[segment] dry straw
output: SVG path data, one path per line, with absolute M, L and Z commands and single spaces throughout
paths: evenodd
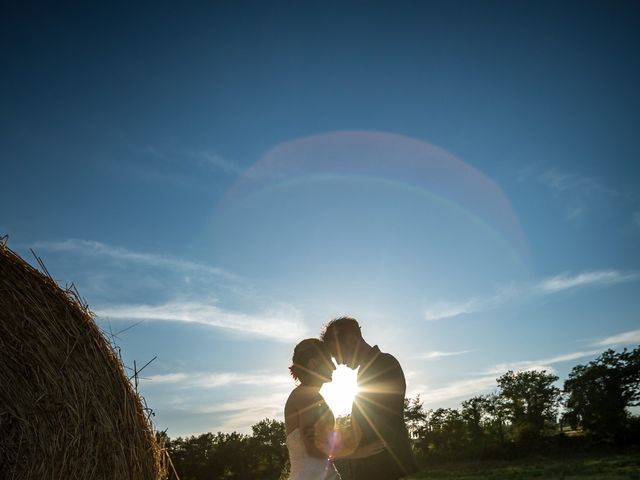
M 0 241 L 0 479 L 60 480 L 79 479 L 158 480 L 167 478 L 168 456 L 156 442 L 148 411 L 127 377 L 117 351 L 97 326 L 92 314 L 73 289 L 61 290 L 42 265 L 44 274 L 35 269 L 7 247 L 5 241 Z

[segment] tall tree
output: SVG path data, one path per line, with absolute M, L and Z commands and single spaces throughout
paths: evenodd
M 485 430 L 485 424 L 487 415 L 486 404 L 486 397 L 482 396 L 476 396 L 462 402 L 462 408 L 461 413 L 462 417 L 465 422 L 470 442 L 474 448 L 479 448 L 484 444 Z
M 558 377 L 545 371 L 530 370 L 517 372 L 509 371 L 497 379 L 500 395 L 504 398 L 516 439 L 521 440 L 538 438 L 544 430 L 547 423 L 555 421 L 560 391 L 554 384 L 558 379 Z
M 505 425 L 509 416 L 509 410 L 505 399 L 496 393 L 492 393 L 484 397 L 484 405 L 487 415 L 486 429 L 492 439 L 500 445 L 504 445 L 506 438 Z
M 256 474 L 259 475 L 255 478 L 270 479 L 278 479 L 283 468 L 288 458 L 288 454 L 286 446 L 286 432 L 284 422 L 266 418 L 252 426 L 252 432 L 251 443 L 255 450 L 256 457 L 259 461 Z
M 426 425 L 427 413 L 424 411 L 423 404 L 420 399 L 420 395 L 418 395 L 414 398 L 405 398 L 404 405 L 404 418 L 405 424 L 410 435 L 415 438 L 420 436 Z
M 459 411 L 455 409 L 447 408 L 440 408 L 433 411 L 429 410 L 428 414 L 426 434 L 426 440 L 429 448 L 435 453 L 446 458 L 451 459 L 460 457 L 464 452 L 467 444 L 465 423 Z
M 640 346 L 629 352 L 626 348 L 620 354 L 611 349 L 607 350 L 593 361 L 585 365 L 578 365 L 573 368 L 564 384 L 564 390 L 567 397 L 566 405 L 569 415 L 573 415 L 581 425 L 590 433 L 604 439 L 621 438 L 628 424 L 629 414 L 628 407 L 637 406 L 640 399 Z

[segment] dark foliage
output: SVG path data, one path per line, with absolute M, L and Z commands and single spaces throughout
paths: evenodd
M 269 419 L 265 419 L 252 426 L 252 436 L 235 433 L 210 433 L 184 438 L 171 439 L 165 434 L 159 434 L 160 439 L 168 450 L 174 466 L 181 480 L 229 479 L 256 480 L 277 480 L 286 469 L 288 462 L 284 423 Z M 176 476 L 172 472 L 170 479 L 175 480 Z
M 604 439 L 623 443 L 637 428 L 637 421 L 632 423 L 628 407 L 637 406 L 640 399 L 640 346 L 630 352 L 625 349 L 620 354 L 610 349 L 588 364 L 575 366 L 563 386 L 567 396 L 565 420 L 574 427 L 582 426 L 590 435 Z
M 587 365 L 577 365 L 565 381 L 563 393 L 554 384 L 558 381 L 558 377 L 545 371 L 508 372 L 497 379 L 497 389 L 493 394 L 477 396 L 462 402 L 461 409 L 447 409 L 425 410 L 419 397 L 405 401 L 405 420 L 414 440 L 415 453 L 424 464 L 462 460 L 509 459 L 531 455 L 545 455 L 562 454 L 588 450 L 600 450 L 607 445 L 613 447 L 640 443 L 640 418 L 631 414 L 630 407 L 637 406 L 640 400 L 640 346 L 632 351 L 619 353 L 609 350 Z

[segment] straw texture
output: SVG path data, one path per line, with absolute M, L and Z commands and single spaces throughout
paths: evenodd
M 49 275 L 41 273 L 23 260 L 5 245 L 0 242 L 0 479 L 62 479 L 105 479 L 158 480 L 167 478 L 167 455 L 156 442 L 152 427 L 139 395 L 135 391 L 126 375 L 119 355 L 97 326 L 91 313 L 74 291 L 61 289 Z

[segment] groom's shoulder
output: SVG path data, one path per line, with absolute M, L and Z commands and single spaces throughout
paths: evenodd
M 396 357 L 390 353 L 382 352 L 378 350 L 375 361 L 373 363 L 371 373 L 376 376 L 393 377 L 402 376 L 404 375 L 402 367 Z
M 400 367 L 400 363 L 399 362 L 395 356 L 389 353 L 380 351 L 378 349 L 378 353 L 376 361 L 386 365 L 389 366 L 396 366 Z

